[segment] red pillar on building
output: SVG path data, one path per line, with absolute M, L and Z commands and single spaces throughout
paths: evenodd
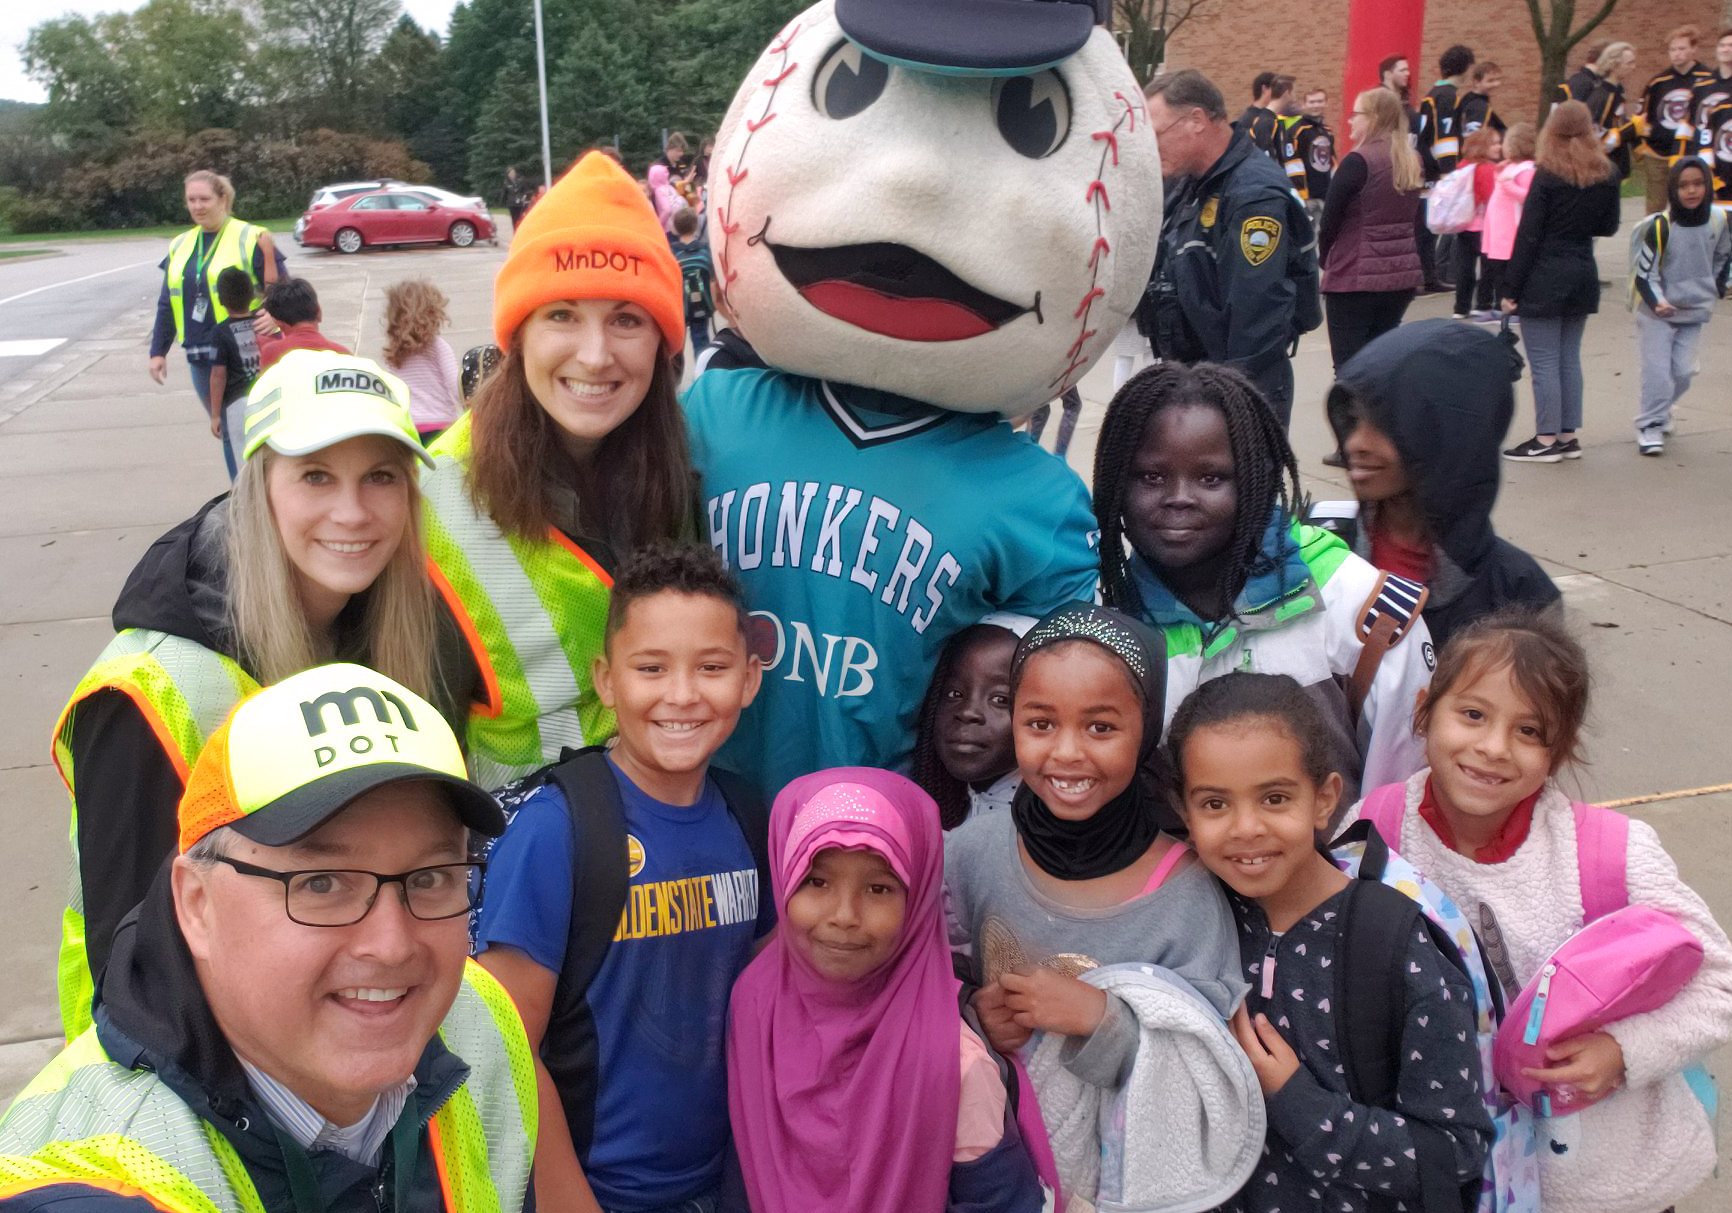
M 1426 0 L 1349 0 L 1348 45 L 1338 114 L 1339 130 L 1346 131 L 1346 117 L 1358 93 L 1379 84 L 1378 64 L 1391 53 L 1408 56 L 1412 71 L 1411 94 L 1423 95 L 1422 67 L 1419 57 L 1424 29 Z

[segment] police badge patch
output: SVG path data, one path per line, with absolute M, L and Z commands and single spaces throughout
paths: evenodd
M 1282 233 L 1280 221 L 1264 216 L 1253 216 L 1245 220 L 1241 228 L 1240 239 L 1242 254 L 1250 265 L 1259 266 L 1269 258 L 1278 248 Z

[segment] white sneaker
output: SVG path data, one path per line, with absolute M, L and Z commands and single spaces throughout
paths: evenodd
M 1637 430 L 1637 442 L 1639 453 L 1645 456 L 1658 456 L 1664 453 L 1664 431 L 1662 427 L 1657 425 Z

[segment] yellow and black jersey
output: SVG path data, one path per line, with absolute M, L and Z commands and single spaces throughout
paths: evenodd
M 1305 199 L 1321 201 L 1326 196 L 1335 167 L 1335 146 L 1333 134 L 1321 120 L 1305 115 L 1297 115 L 1283 119 L 1283 166 L 1296 191 Z
M 1694 115 L 1694 100 L 1697 87 L 1705 82 L 1712 73 L 1700 64 L 1694 64 L 1683 70 L 1669 69 L 1656 75 L 1643 90 L 1642 134 L 1646 144 L 1654 153 L 1669 157 L 1676 155 L 1681 149 L 1680 138 L 1687 142 Z
M 1732 77 L 1724 76 L 1715 71 L 1708 74 L 1698 83 L 1692 93 L 1690 121 L 1692 129 L 1690 142 L 1695 142 L 1695 137 L 1707 124 L 1710 117 L 1719 106 L 1732 101 Z
M 1272 109 L 1252 105 L 1232 124 L 1248 136 L 1257 147 L 1274 158 L 1280 160 L 1281 144 L 1281 119 Z
M 1458 96 L 1456 86 L 1447 80 L 1438 82 L 1421 101 L 1417 133 L 1417 145 L 1428 180 L 1437 180 L 1455 168 L 1460 154 L 1460 135 L 1456 119 Z
M 1697 151 L 1710 166 L 1714 182 L 1714 195 L 1717 201 L 1732 204 L 1732 98 L 1717 105 L 1700 124 L 1697 134 Z

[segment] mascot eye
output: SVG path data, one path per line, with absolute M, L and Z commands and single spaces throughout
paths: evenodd
M 841 120 L 855 116 L 873 104 L 882 94 L 888 82 L 889 65 L 866 54 L 855 43 L 844 41 L 834 48 L 823 60 L 814 78 L 813 97 L 815 108 L 828 119 Z
M 1051 69 L 1029 76 L 1004 77 L 994 83 L 991 98 L 995 121 L 999 132 L 1014 151 L 1028 158 L 1039 159 L 1051 155 L 1063 142 L 1070 127 L 1070 107 L 1068 93 L 1059 74 Z

